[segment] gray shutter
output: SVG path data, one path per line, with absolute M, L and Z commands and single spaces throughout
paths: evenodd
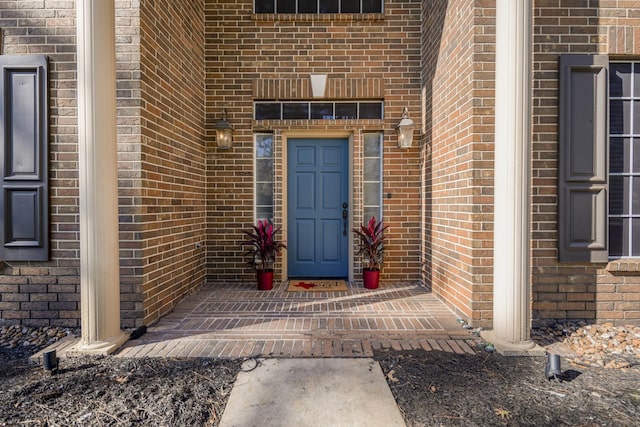
M 0 192 L 0 260 L 9 261 L 45 261 L 49 259 L 48 190 L 48 129 L 47 110 L 48 64 L 45 55 L 0 56 L 0 144 L 0 167 L 2 182 L 2 188 Z
M 559 260 L 565 262 L 608 262 L 608 257 L 608 110 L 608 55 L 562 55 L 560 59 L 559 132 Z

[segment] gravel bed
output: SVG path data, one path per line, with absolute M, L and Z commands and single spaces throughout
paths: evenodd
M 640 361 L 640 326 L 629 325 L 621 326 L 615 326 L 611 323 L 597 324 L 588 324 L 583 321 L 562 322 L 544 327 L 533 329 L 532 338 L 540 345 L 559 350 L 568 360 L 579 365 L 593 366 L 618 369 L 638 365 Z
M 79 331 L 75 329 L 48 326 L 37 328 L 19 325 L 5 325 L 0 327 L 0 347 L 5 347 L 11 349 L 21 347 L 30 350 L 38 350 L 46 347 L 68 336 L 79 336 Z

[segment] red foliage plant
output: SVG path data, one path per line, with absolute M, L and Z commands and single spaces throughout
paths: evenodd
M 367 268 L 375 270 L 379 269 L 382 262 L 382 258 L 384 249 L 384 239 L 385 241 L 384 231 L 390 226 L 384 226 L 382 218 L 378 223 L 374 215 L 366 225 L 361 225 L 359 229 L 357 227 L 351 230 L 360 238 L 360 245 L 358 254 L 363 256 L 368 263 L 368 267 Z
M 244 230 L 242 231 L 249 238 L 240 244 L 247 247 L 245 254 L 249 257 L 248 264 L 252 265 L 261 270 L 265 270 L 269 269 L 269 265 L 274 263 L 277 256 L 287 246 L 282 242 L 277 240 L 275 235 L 280 231 L 280 227 L 276 228 L 271 223 L 266 220 L 259 220 L 257 225 L 252 225 L 250 231 Z

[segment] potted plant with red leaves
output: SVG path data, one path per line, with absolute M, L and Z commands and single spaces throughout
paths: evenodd
M 250 230 L 242 230 L 248 238 L 240 245 L 248 247 L 245 254 L 249 257 L 248 264 L 256 268 L 257 274 L 258 288 L 261 290 L 269 290 L 273 288 L 273 265 L 277 256 L 287 246 L 282 242 L 277 240 L 276 235 L 280 230 L 280 228 L 276 228 L 266 220 L 259 220 L 257 225 L 252 225 Z
M 373 216 L 366 225 L 361 225 L 360 228 L 355 228 L 351 231 L 359 238 L 359 249 L 358 254 L 363 256 L 365 263 L 363 267 L 363 277 L 364 287 L 370 289 L 374 289 L 378 288 L 379 282 L 380 264 L 381 266 L 384 247 L 384 239 L 385 241 L 384 231 L 389 227 L 383 225 L 383 220 L 378 221 Z

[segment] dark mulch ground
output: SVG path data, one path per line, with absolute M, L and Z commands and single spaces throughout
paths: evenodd
M 217 426 L 241 362 L 209 359 L 124 359 L 113 357 L 85 357 L 64 359 L 57 374 L 51 375 L 43 370 L 42 366 L 29 362 L 27 352 L 0 348 L 0 388 L 2 392 L 0 403 L 0 426 L 28 425 L 33 426 L 100 426 L 105 425 L 134 426 Z
M 624 369 L 608 369 L 569 365 L 563 360 L 562 368 L 564 381 L 545 379 L 545 357 L 505 357 L 495 354 L 460 355 L 438 352 L 408 351 L 379 352 L 376 356 L 387 376 L 387 380 L 409 426 L 640 426 L 640 370 L 637 366 Z
M 456 355 L 451 353 L 388 350 L 376 354 L 408 425 L 415 426 L 636 426 L 640 417 L 640 370 L 637 365 L 624 369 L 611 369 L 571 366 L 563 359 L 564 382 L 548 381 L 544 375 L 544 358 L 505 358 L 496 354 Z M 113 357 L 87 357 L 62 360 L 59 373 L 53 376 L 44 372 L 41 366 L 31 363 L 25 350 L 0 348 L 0 426 L 20 425 L 41 426 L 64 425 L 217 426 L 239 368 L 240 362 L 208 359 L 124 359 Z

